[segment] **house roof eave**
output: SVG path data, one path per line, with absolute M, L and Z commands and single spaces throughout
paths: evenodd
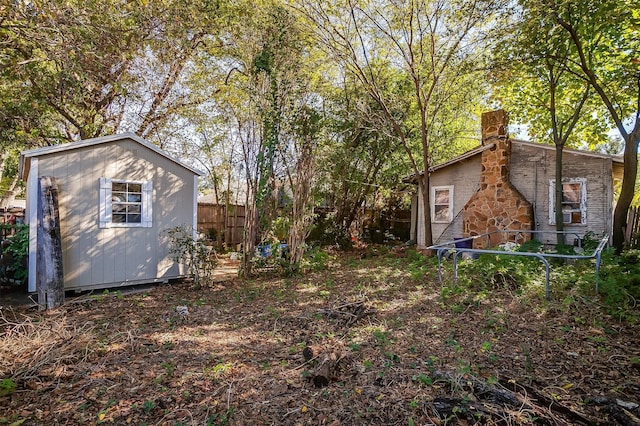
M 495 144 L 489 144 L 487 145 L 479 146 L 447 161 L 429 168 L 429 172 L 432 173 L 437 170 L 441 169 L 479 154 L 488 149 L 492 148 Z M 613 155 L 575 149 L 565 148 L 564 152 L 573 154 L 605 159 L 610 159 L 613 163 L 624 164 L 623 156 L 619 155 Z M 530 146 L 541 149 L 555 150 L 555 145 L 542 144 L 518 139 L 510 139 L 511 141 L 520 144 Z M 402 178 L 402 182 L 406 183 L 417 184 L 417 177 L 415 173 Z M 420 172 L 421 176 L 424 172 L 424 171 Z
M 432 173 L 437 170 L 448 166 L 472 157 L 479 154 L 488 149 L 491 149 L 495 144 L 491 144 L 479 146 L 462 154 L 447 161 L 431 167 L 429 169 L 429 173 Z M 414 173 L 402 179 L 402 182 L 406 183 L 417 184 L 416 174 Z M 425 171 L 420 171 L 421 176 Z
M 564 148 L 563 151 L 564 153 L 568 153 L 590 157 L 600 158 L 605 159 L 610 159 L 615 162 L 622 164 L 624 163 L 623 156 L 621 155 L 615 155 L 583 150 L 568 148 Z M 551 150 L 555 151 L 556 148 L 555 145 L 537 143 L 529 141 L 518 139 L 511 139 L 511 141 L 519 144 L 531 146 L 542 149 Z

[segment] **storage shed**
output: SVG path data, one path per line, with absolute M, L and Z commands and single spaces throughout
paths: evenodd
M 25 151 L 20 155 L 20 176 L 27 184 L 26 221 L 29 225 L 29 272 L 28 291 L 36 291 L 38 244 L 38 182 L 41 177 L 51 177 L 57 180 L 64 290 L 83 290 L 105 288 L 154 282 L 164 282 L 184 275 L 183 268 L 170 258 L 165 230 L 182 225 L 192 226 L 195 231 L 197 224 L 197 179 L 201 172 L 172 157 L 154 145 L 131 133 L 124 133 Z

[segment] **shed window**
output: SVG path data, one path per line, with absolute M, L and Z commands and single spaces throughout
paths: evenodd
M 432 187 L 431 196 L 431 217 L 433 223 L 448 223 L 452 221 L 453 215 L 453 186 L 438 186 L 436 187 Z
M 581 178 L 563 180 L 563 192 L 562 203 L 563 223 L 568 225 L 572 224 L 585 225 L 587 222 L 586 197 L 586 179 Z M 549 209 L 549 223 L 555 226 L 555 180 L 551 180 L 549 188 L 549 198 L 550 202 Z
M 100 197 L 99 222 L 100 228 L 121 227 L 152 227 L 152 206 L 151 199 L 152 189 L 151 182 L 145 181 L 131 181 L 100 178 Z

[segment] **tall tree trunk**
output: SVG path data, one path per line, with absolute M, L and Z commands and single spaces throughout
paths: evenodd
M 633 200 L 634 195 L 638 161 L 637 155 L 640 138 L 640 126 L 636 126 L 635 130 L 624 138 L 625 142 L 625 148 L 623 157 L 624 163 L 623 180 L 620 195 L 615 207 L 613 217 L 613 245 L 618 253 L 622 251 L 625 243 L 625 232 L 627 224 L 627 217 L 629 208 Z
M 560 123 L 558 121 L 556 98 L 558 83 L 561 73 L 556 71 L 552 63 L 547 62 L 549 77 L 550 103 L 550 111 L 552 126 L 553 138 L 555 146 L 555 201 L 554 203 L 555 213 L 557 244 L 562 245 L 566 244 L 564 230 L 564 219 L 562 210 L 563 192 L 563 170 L 562 166 L 563 162 L 563 152 L 566 142 L 579 120 L 581 113 L 590 93 L 589 86 L 586 87 L 579 102 L 575 107 L 571 116 L 567 121 Z
M 0 180 L 3 176 L 4 172 L 5 169 L 8 156 L 9 155 L 3 154 L 5 153 L 0 153 Z
M 290 252 L 290 263 L 294 270 L 298 268 L 304 254 L 304 244 L 309 226 L 311 217 L 308 206 L 311 192 L 311 184 L 313 173 L 313 149 L 312 140 L 304 141 L 296 168 L 296 182 L 294 195 L 292 225 L 290 229 L 288 241 Z
M 430 177 L 427 169 L 426 168 L 423 175 L 418 175 L 418 188 L 422 196 L 422 206 L 424 226 L 424 241 L 425 247 L 431 246 L 433 241 L 432 236 L 430 197 Z M 416 234 L 416 238 L 419 244 L 418 236 Z
M 219 179 L 217 173 L 213 170 L 210 174 L 213 183 L 214 195 L 214 200 L 215 204 L 219 204 L 219 187 L 218 189 L 219 183 L 218 184 Z
M 9 207 L 12 202 L 14 201 L 15 197 L 15 189 L 19 180 L 19 176 L 16 174 L 13 178 L 7 189 L 3 191 L 3 195 L 0 198 L 0 208 L 5 208 Z
M 249 189 L 245 205 L 245 219 L 243 239 L 243 251 L 242 264 L 240 273 L 243 277 L 248 278 L 254 276 L 253 263 L 253 258 L 255 255 L 256 241 L 258 225 L 258 212 L 254 197 L 249 195 Z
M 564 221 L 562 209 L 563 192 L 562 171 L 563 151 L 564 145 L 560 144 L 556 145 L 555 156 L 555 207 L 555 216 L 557 236 L 557 245 L 565 245 L 564 225 Z
M 230 189 L 231 181 L 231 172 L 230 168 L 227 172 L 227 176 L 226 191 L 224 194 L 225 209 L 224 228 L 224 242 L 229 248 L 233 241 L 233 231 L 229 232 L 230 230 L 230 220 L 229 211 L 231 202 L 230 198 L 231 194 L 231 187 Z M 237 208 L 237 206 L 234 206 L 234 212 Z M 222 237 L 218 239 L 222 242 Z M 235 227 L 235 220 L 234 225 Z
M 613 242 L 616 252 L 620 253 L 624 247 L 624 240 L 628 211 L 633 199 L 637 174 L 638 156 L 638 145 L 640 141 L 640 76 L 635 77 L 637 81 L 637 87 L 636 98 L 637 102 L 633 125 L 633 129 L 629 132 L 623 121 L 628 117 L 620 117 L 614 97 L 609 97 L 604 86 L 592 68 L 584 48 L 582 40 L 573 24 L 555 15 L 556 22 L 568 32 L 579 56 L 579 64 L 588 82 L 599 95 L 625 142 L 625 146 L 623 158 L 624 162 L 623 180 L 620 195 L 613 213 Z

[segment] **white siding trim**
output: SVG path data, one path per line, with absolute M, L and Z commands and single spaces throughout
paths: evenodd
M 28 196 L 26 201 L 27 205 L 26 219 L 29 226 L 29 242 L 28 265 L 28 291 L 33 292 L 37 291 L 36 281 L 37 249 L 37 230 L 38 222 L 37 218 L 38 198 L 38 158 L 32 158 L 31 160 L 29 172 L 27 180 L 27 190 Z
M 198 199 L 197 195 L 198 189 L 198 176 L 194 174 L 193 181 L 193 226 L 192 224 L 193 232 L 193 236 L 194 240 L 197 240 L 197 210 L 198 204 L 197 199 Z
M 152 219 L 153 217 L 152 210 L 153 190 L 151 181 L 145 181 L 142 185 L 142 227 L 148 228 L 152 227 Z
M 549 180 L 548 195 L 548 201 L 549 199 L 548 207 L 548 221 L 549 225 L 556 225 L 555 214 L 555 179 Z
M 100 176 L 99 181 L 99 228 L 110 228 L 112 219 L 111 215 L 112 209 L 111 190 L 112 180 Z

